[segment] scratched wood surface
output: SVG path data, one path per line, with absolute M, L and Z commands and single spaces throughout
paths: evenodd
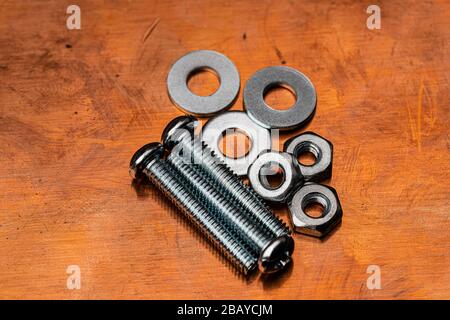
M 75 1 L 81 7 L 81 30 L 66 30 L 67 1 L 1 1 L 0 7 L 0 298 L 132 298 L 280 299 L 375 298 L 450 298 L 450 168 L 449 145 L 450 3 L 446 1 L 377 1 L 381 9 L 381 30 L 367 30 L 366 1 Z M 300 69 L 313 81 L 318 93 L 317 113 L 307 128 L 329 138 L 335 144 L 334 175 L 329 184 L 337 188 L 344 210 L 343 224 L 326 242 L 295 234 L 294 264 L 284 273 L 275 277 L 239 277 L 194 231 L 154 188 L 133 185 L 127 170 L 130 157 L 141 144 L 158 140 L 167 121 L 181 114 L 171 103 L 166 93 L 165 78 L 174 60 L 194 49 L 212 49 L 224 53 L 236 63 L 243 83 L 258 69 L 273 65 L 285 65 Z M 66 285 L 68 265 L 79 265 L 81 272 L 81 290 L 68 290 Z M 381 290 L 369 290 L 366 285 L 368 265 L 381 267 Z M 278 207 L 275 211 L 285 220 L 288 212 Z M 241 96 L 232 109 L 242 110 Z M 201 80 L 197 87 L 210 86 Z M 293 134 L 282 134 L 283 141 Z

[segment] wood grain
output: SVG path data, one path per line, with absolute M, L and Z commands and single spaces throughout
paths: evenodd
M 449 140 L 450 8 L 449 1 L 379 1 L 383 22 L 380 30 L 367 30 L 366 1 L 76 1 L 82 13 L 82 30 L 66 30 L 66 1 L 4 1 L 0 2 L 0 298 L 131 298 L 279 299 L 378 298 L 450 298 L 450 173 Z M 331 139 L 335 148 L 333 186 L 338 190 L 344 210 L 344 224 L 325 242 L 295 234 L 294 264 L 281 276 L 241 278 L 181 219 L 174 208 L 153 188 L 133 186 L 127 170 L 130 157 L 141 144 L 158 140 L 166 122 L 181 113 L 172 105 L 166 93 L 165 78 L 172 63 L 183 54 L 196 49 L 218 50 L 231 58 L 238 67 L 243 84 L 260 67 L 283 64 L 299 69 L 313 81 L 318 93 L 317 114 L 307 128 Z M 66 289 L 66 267 L 73 264 L 81 267 L 81 290 Z M 370 291 L 366 285 L 368 265 L 381 266 L 382 289 Z M 241 96 L 232 109 L 243 109 Z M 286 219 L 286 209 L 277 209 L 277 213 Z M 283 141 L 293 133 L 281 136 Z

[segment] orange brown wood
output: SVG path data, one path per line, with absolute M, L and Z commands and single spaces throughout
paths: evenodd
M 378 298 L 450 298 L 450 141 L 449 137 L 450 9 L 449 1 L 377 1 L 381 9 L 381 30 L 369 30 L 366 25 L 368 1 L 75 1 L 81 9 L 81 30 L 66 29 L 68 1 L 1 1 L 0 5 L 0 298 L 131 298 L 277 299 Z M 243 84 L 260 67 L 286 65 L 299 69 L 313 81 L 318 93 L 317 113 L 307 128 L 331 140 L 335 146 L 334 173 L 330 184 L 337 189 L 345 212 L 342 226 L 325 242 L 295 234 L 296 247 L 293 266 L 277 277 L 254 276 L 246 280 L 237 275 L 178 214 L 176 210 L 153 188 L 133 185 L 128 173 L 128 161 L 135 150 L 145 143 L 158 140 L 167 121 L 181 114 L 171 103 L 166 92 L 165 78 L 171 65 L 179 56 L 196 49 L 213 49 L 228 55 L 238 67 Z M 69 290 L 66 285 L 68 265 L 79 265 L 81 272 L 81 290 Z M 381 267 L 381 290 L 369 290 L 366 285 L 369 264 Z M 286 220 L 287 210 L 277 207 L 276 212 Z M 232 109 L 242 110 L 241 95 Z M 198 81 L 191 86 L 208 87 L 206 82 Z M 282 94 L 270 98 L 282 102 Z M 281 141 L 292 136 L 284 133 Z

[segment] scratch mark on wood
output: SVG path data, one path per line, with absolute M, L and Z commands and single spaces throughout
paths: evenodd
M 423 95 L 424 89 L 423 80 L 421 80 L 419 91 L 417 109 L 417 139 L 418 149 L 420 153 L 421 151 L 421 117 L 422 111 Z
M 410 127 L 412 139 L 415 140 L 416 140 L 415 135 L 414 126 L 411 113 L 409 106 L 407 105 L 408 119 Z
M 146 41 L 153 32 L 159 23 L 160 19 L 161 18 L 156 18 L 155 20 L 149 27 L 146 31 L 142 39 L 142 43 L 145 43 Z
M 274 49 L 278 58 L 279 59 L 281 64 L 286 64 L 286 60 L 285 60 L 281 51 L 275 46 L 274 45 Z
M 269 15 L 268 15 L 271 4 L 272 6 L 272 1 L 270 1 L 265 8 L 264 13 L 263 24 L 263 28 L 265 36 L 275 51 L 276 55 L 278 58 L 281 64 L 286 64 L 286 61 L 283 56 L 281 51 L 280 50 L 276 45 L 274 39 L 270 36 L 268 31 L 267 28 L 267 20 Z
M 434 100 L 433 97 L 429 92 L 428 88 L 426 86 L 424 89 L 424 93 L 427 100 L 427 105 L 429 105 L 429 125 L 432 129 L 433 128 L 436 122 L 435 112 L 436 108 L 435 98 Z
M 235 38 L 235 36 L 231 36 L 221 39 L 218 41 L 213 42 L 209 44 L 209 46 L 214 47 L 218 46 L 223 45 L 231 40 L 234 40 Z
M 411 134 L 413 141 L 416 141 L 418 150 L 420 153 L 422 149 L 422 143 L 421 139 L 422 133 L 422 111 L 423 105 L 424 91 L 426 94 L 426 88 L 425 88 L 423 79 L 421 79 L 420 82 L 418 95 L 417 100 L 417 120 L 415 121 L 412 113 L 408 105 L 407 108 L 408 116 L 411 132 Z

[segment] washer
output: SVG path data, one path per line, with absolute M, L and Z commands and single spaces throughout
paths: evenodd
M 269 130 L 266 129 L 259 126 L 249 118 L 245 112 L 237 111 L 229 111 L 216 116 L 208 120 L 202 129 L 202 140 L 210 147 L 212 151 L 228 165 L 236 175 L 243 176 L 247 174 L 248 168 L 263 150 L 271 149 L 271 136 Z M 223 155 L 219 148 L 220 138 L 227 129 L 239 129 L 247 135 L 251 143 L 249 151 L 245 156 L 237 158 L 233 158 Z
M 236 67 L 231 60 L 222 54 L 214 51 L 204 50 L 193 51 L 185 55 L 175 62 L 168 74 L 167 83 L 168 93 L 173 103 L 184 112 L 198 116 L 207 116 L 215 114 L 231 106 L 235 100 L 239 92 L 240 86 L 240 81 L 239 74 Z M 220 81 L 220 85 L 216 92 L 209 96 L 199 96 L 195 94 L 188 88 L 187 83 L 189 76 L 202 69 L 211 69 L 216 73 Z
M 248 115 L 257 123 L 265 128 L 274 129 L 287 130 L 297 128 L 303 125 L 312 118 L 316 107 L 316 91 L 311 81 L 302 73 L 292 68 L 283 66 L 275 66 L 262 69 L 255 73 L 246 83 L 243 95 L 245 108 Z M 264 96 L 269 90 L 275 87 L 286 85 L 295 90 L 296 100 L 294 105 L 288 110 L 275 110 L 265 103 Z

